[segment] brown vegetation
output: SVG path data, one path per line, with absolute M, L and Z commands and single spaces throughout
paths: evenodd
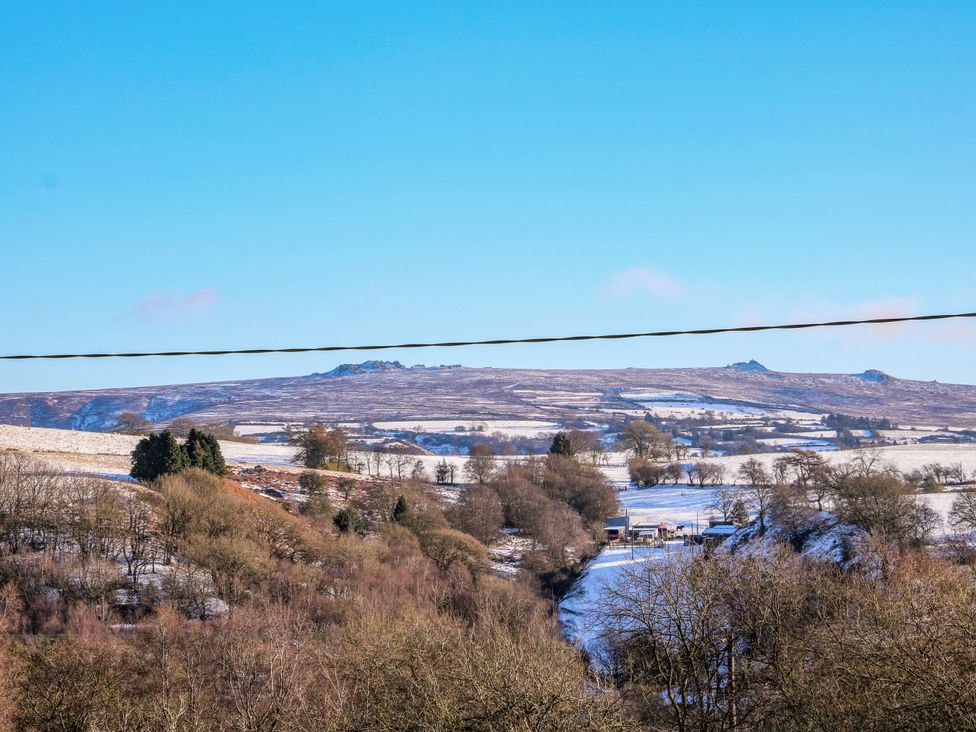
M 490 570 L 485 544 L 495 537 L 506 508 L 489 483 L 478 486 L 456 507 L 445 505 L 432 486 L 419 481 L 352 480 L 343 499 L 365 522 L 366 536 L 338 533 L 327 515 L 274 502 L 235 483 L 193 468 L 141 488 L 66 476 L 22 457 L 0 456 L 0 620 L 10 644 L 0 647 L 0 729 L 241 730 L 503 729 L 612 730 L 631 728 L 615 693 L 605 688 L 561 637 L 530 571 L 514 581 L 497 579 Z M 608 509 L 605 497 L 595 501 L 587 494 L 609 490 L 589 468 L 556 460 L 520 469 L 554 521 L 532 524 L 554 567 L 568 567 L 593 540 L 583 529 Z M 335 480 L 306 479 L 310 500 L 340 494 Z
M 625 688 L 625 696 L 648 729 L 767 729 L 790 730 L 825 729 L 972 729 L 976 723 L 976 589 L 968 572 L 919 553 L 898 554 L 879 544 L 864 559 L 880 571 L 867 574 L 842 572 L 834 565 L 808 561 L 786 549 L 766 559 L 747 559 L 726 555 L 645 564 L 627 574 L 602 600 L 603 631 L 610 648 L 606 663 Z

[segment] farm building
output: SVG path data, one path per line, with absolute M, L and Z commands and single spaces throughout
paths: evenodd
M 737 531 L 739 527 L 733 523 L 717 523 L 710 526 L 702 532 L 702 542 L 706 548 L 715 546 L 720 544 Z
M 619 541 L 651 542 L 671 540 L 676 536 L 684 533 L 685 526 L 675 527 L 640 514 L 627 514 L 609 518 L 605 526 L 605 539 L 611 543 Z

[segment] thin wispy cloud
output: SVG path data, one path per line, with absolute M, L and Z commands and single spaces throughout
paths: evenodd
M 888 298 L 879 300 L 862 303 L 853 308 L 854 317 L 858 319 L 872 319 L 896 317 L 910 317 L 920 313 L 920 303 L 915 298 Z M 862 336 L 867 336 L 882 340 L 898 340 L 913 336 L 917 333 L 917 324 L 911 323 L 897 323 L 880 325 L 864 326 Z M 847 337 L 856 337 L 853 333 Z
M 940 323 L 932 328 L 930 332 L 930 340 L 943 343 L 960 343 L 972 345 L 976 344 L 976 325 L 971 321 L 967 321 L 957 320 Z
M 840 320 L 860 320 L 916 316 L 933 309 L 924 307 L 919 299 L 912 297 L 891 297 L 843 305 L 823 303 L 813 306 L 788 310 L 788 316 L 776 315 L 768 309 L 739 311 L 738 324 L 751 325 L 790 321 L 795 322 L 814 322 Z M 827 339 L 838 339 L 844 348 L 857 346 L 867 341 L 917 341 L 947 343 L 976 344 L 976 324 L 968 321 L 947 321 L 936 323 L 912 322 L 870 325 L 854 327 L 840 331 L 816 330 L 811 333 L 817 337 Z
M 160 292 L 151 293 L 134 304 L 127 313 L 128 317 L 142 324 L 153 325 L 165 322 L 185 322 L 194 320 L 210 312 L 219 299 L 219 293 L 216 289 L 208 287 L 199 289 L 188 293 Z
M 651 297 L 661 299 L 672 299 L 682 296 L 686 290 L 684 284 L 668 273 L 639 266 L 620 271 L 604 283 L 600 290 L 601 299 L 613 301 L 622 301 L 645 297 Z
M 918 322 L 870 326 L 865 329 L 870 337 L 883 340 L 905 340 L 910 339 L 946 343 L 976 344 L 976 325 L 971 321 L 956 320 L 931 323 Z M 913 298 L 894 298 L 863 304 L 858 308 L 858 317 L 867 319 L 921 315 L 925 309 L 935 313 L 939 309 L 923 308 L 920 302 Z
M 846 304 L 828 303 L 812 303 L 806 306 L 790 308 L 775 314 L 768 311 L 764 319 L 767 322 L 815 322 L 846 320 L 862 320 L 893 317 L 906 317 L 920 314 L 920 304 L 917 299 L 905 297 L 891 297 Z M 858 326 L 841 330 L 823 329 L 808 331 L 812 336 L 823 339 L 838 340 L 843 347 L 855 346 L 868 340 L 895 341 L 918 336 L 915 323 L 898 323 Z

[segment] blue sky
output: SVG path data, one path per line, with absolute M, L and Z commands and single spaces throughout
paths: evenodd
M 6 8 L 0 30 L 0 343 L 4 352 L 217 348 L 567 334 L 976 309 L 972 286 L 976 256 L 976 4 L 968 3 L 592 3 L 442 3 L 256 4 L 22 4 Z M 976 327 L 962 323 L 825 333 L 720 336 L 715 338 L 382 354 L 408 362 L 538 367 L 707 366 L 754 358 L 780 370 L 855 372 L 874 367 L 905 377 L 975 383 Z M 206 359 L 0 364 L 0 391 L 85 388 L 298 374 L 327 369 L 348 358 L 326 355 Z

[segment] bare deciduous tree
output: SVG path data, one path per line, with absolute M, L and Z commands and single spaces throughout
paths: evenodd
M 496 459 L 490 446 L 486 443 L 480 443 L 472 446 L 469 452 L 469 456 L 464 466 L 464 472 L 470 481 L 481 484 L 486 483 L 489 481 L 496 468 Z
M 722 464 L 702 461 L 698 461 L 690 465 L 687 470 L 689 481 L 693 484 L 697 484 L 702 487 L 709 485 L 717 485 L 721 483 L 725 475 L 725 470 Z
M 635 457 L 644 460 L 667 460 L 671 455 L 673 441 L 671 437 L 661 432 L 654 426 L 643 420 L 631 420 L 625 427 L 620 442 L 623 447 Z
M 449 515 L 458 528 L 473 536 L 486 545 L 490 545 L 496 540 L 503 525 L 503 511 L 501 502 L 493 488 L 485 484 L 474 484 L 463 490 L 458 502 L 452 509 Z
M 772 505 L 775 496 L 773 476 L 760 461 L 752 458 L 743 463 L 738 470 L 738 478 L 746 488 L 746 497 L 762 526 L 765 527 L 765 519 Z
M 976 530 L 976 492 L 966 492 L 960 493 L 954 498 L 949 515 L 949 519 L 953 526 L 959 530 L 971 532 Z

